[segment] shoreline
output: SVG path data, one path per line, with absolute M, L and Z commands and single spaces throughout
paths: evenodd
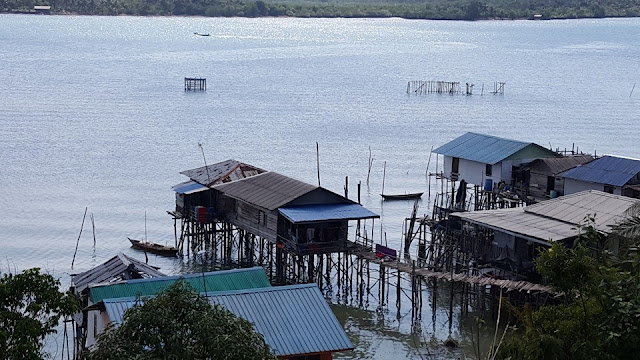
M 17 15 L 57 16 L 90 16 L 113 17 L 133 17 L 156 18 L 243 18 L 251 19 L 268 18 L 286 18 L 309 19 L 393 19 L 416 20 L 439 21 L 456 21 L 463 22 L 486 21 L 550 21 L 557 20 L 612 19 L 627 19 L 638 18 L 639 16 L 616 16 L 594 17 L 543 17 L 539 18 L 533 17 L 505 18 L 490 17 L 471 20 L 456 18 L 424 18 L 393 16 L 293 16 L 285 15 L 273 16 L 269 15 L 259 16 L 216 16 L 175 14 L 167 15 L 138 15 L 122 13 L 120 14 L 87 14 L 72 12 L 61 12 L 39 13 L 32 11 L 0 11 L 0 14 Z

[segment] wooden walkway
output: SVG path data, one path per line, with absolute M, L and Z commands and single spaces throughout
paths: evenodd
M 374 251 L 359 251 L 352 254 L 382 266 L 395 269 L 408 274 L 413 274 L 428 278 L 433 278 L 441 280 L 457 282 L 463 282 L 471 284 L 496 286 L 504 289 L 508 291 L 525 291 L 529 293 L 539 292 L 541 293 L 556 294 L 550 286 L 524 281 L 503 280 L 484 276 L 461 274 L 452 274 L 448 272 L 440 272 L 432 271 L 422 267 L 415 267 L 411 264 L 405 263 L 395 260 L 382 259 L 377 257 Z

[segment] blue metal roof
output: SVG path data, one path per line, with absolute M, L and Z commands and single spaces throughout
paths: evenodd
M 181 183 L 174 186 L 172 188 L 176 193 L 181 194 L 189 194 L 201 191 L 206 190 L 209 188 L 205 186 L 193 181 L 186 181 L 188 182 Z
M 604 156 L 586 164 L 575 167 L 560 174 L 560 176 L 571 179 L 587 182 L 606 184 L 616 186 L 623 186 L 640 172 L 640 160 L 613 156 Z
M 339 351 L 353 349 L 352 344 L 318 288 L 315 284 L 296 285 L 203 294 L 208 297 L 210 303 L 219 304 L 236 315 L 250 321 L 258 332 L 264 336 L 265 341 L 277 356 L 285 356 Z M 125 311 L 136 305 L 136 298 L 122 298 L 120 299 L 107 299 L 103 301 L 105 308 L 110 320 L 116 325 L 121 324 Z
M 474 161 L 487 164 L 495 164 L 509 157 L 519 151 L 529 146 L 534 146 L 549 151 L 551 156 L 553 152 L 533 143 L 529 143 L 476 133 L 469 132 L 435 149 L 434 152 L 438 154 Z
M 351 220 L 373 218 L 379 218 L 379 216 L 359 204 L 353 203 L 348 204 L 326 204 L 306 205 L 285 207 L 278 209 L 281 214 L 290 221 L 294 223 L 299 223 L 319 221 Z

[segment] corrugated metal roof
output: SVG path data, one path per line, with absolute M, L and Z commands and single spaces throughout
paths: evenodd
M 570 156 L 555 158 L 543 158 L 534 160 L 525 167 L 529 168 L 533 172 L 555 175 L 579 165 L 587 163 L 593 160 L 593 156 L 589 155 L 572 155 Z
M 256 289 L 252 289 L 229 292 L 213 293 L 206 294 L 210 303 L 221 305 L 236 315 L 247 320 L 253 324 L 256 330 L 264 336 L 265 341 L 277 356 L 284 356 L 339 351 L 353 349 L 352 344 L 318 288 L 315 284 L 306 284 Z M 125 311 L 135 305 L 135 299 L 131 298 L 123 299 L 108 299 L 104 301 L 105 308 L 109 317 L 113 323 L 117 325 L 121 324 Z
M 512 209 L 506 209 L 478 211 L 450 214 L 453 216 L 458 217 L 466 221 L 505 232 L 517 234 L 523 237 L 543 241 L 556 241 L 576 236 L 575 225 L 552 219 L 547 218 L 533 214 L 523 212 L 519 207 Z
M 640 201 L 629 197 L 610 194 L 594 190 L 587 190 L 531 205 L 524 208 L 525 212 L 547 217 L 573 224 L 580 224 L 588 214 L 595 215 L 596 225 L 597 229 L 604 232 L 610 232 L 610 226 L 615 224 L 624 218 L 626 210 L 634 204 Z
M 90 287 L 90 294 L 92 302 L 96 303 L 105 299 L 138 296 L 145 296 L 157 294 L 165 289 L 179 279 L 182 279 L 193 287 L 198 292 L 208 292 L 234 290 L 254 288 L 270 287 L 271 286 L 263 268 L 259 267 L 229 270 L 174 276 L 168 276 L 149 279 L 131 280 L 115 284 L 109 284 Z
M 507 139 L 478 133 L 469 132 L 433 150 L 434 152 L 439 154 L 478 162 L 488 164 L 495 164 L 503 160 L 528 147 L 535 147 L 551 156 L 557 155 L 552 151 L 530 142 L 525 142 Z
M 615 195 L 593 190 L 585 191 L 545 201 L 522 208 L 499 210 L 491 210 L 463 213 L 456 213 L 452 215 L 474 223 L 482 224 L 495 229 L 501 229 L 528 237 L 545 241 L 549 240 L 556 241 L 577 236 L 576 226 L 582 223 L 587 215 L 595 216 L 595 225 L 597 230 L 606 233 L 611 231 L 610 226 L 624 219 L 626 210 L 634 204 L 640 201 L 632 198 Z
M 211 186 L 217 184 L 225 183 L 253 176 L 265 172 L 265 170 L 258 168 L 254 166 L 231 159 L 210 165 L 184 171 L 180 173 L 187 176 L 192 180 L 205 185 Z
M 640 172 L 640 160 L 621 157 L 609 156 L 604 156 L 589 163 L 573 168 L 561 173 L 563 177 L 580 181 L 605 184 L 616 186 L 623 186 Z
M 268 210 L 274 210 L 281 206 L 286 204 L 307 193 L 314 190 L 319 187 L 273 172 L 267 172 L 240 180 L 214 186 L 214 189 L 220 191 L 225 195 Z
M 191 181 L 184 182 L 176 185 L 172 187 L 172 190 L 179 194 L 190 194 L 202 191 L 209 189 L 209 188 L 203 185 L 196 182 L 189 180 Z
M 162 277 L 166 275 L 158 271 L 157 268 L 120 253 L 102 264 L 84 272 L 77 274 L 71 276 L 71 282 L 74 287 L 76 292 L 79 293 L 86 289 L 89 285 L 108 282 L 124 280 L 141 277 L 145 278 Z
M 379 216 L 359 204 L 321 204 L 319 205 L 306 205 L 285 207 L 277 210 L 286 218 L 293 223 L 299 223 L 319 221 L 350 220 L 373 218 L 379 218 Z

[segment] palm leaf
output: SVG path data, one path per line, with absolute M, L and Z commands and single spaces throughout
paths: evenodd
M 617 234 L 623 237 L 633 239 L 640 238 L 640 214 L 629 216 L 615 225 L 612 226 L 612 230 Z M 628 209 L 631 209 L 637 206 L 635 205 Z M 638 206 L 638 211 L 640 211 L 640 206 Z

